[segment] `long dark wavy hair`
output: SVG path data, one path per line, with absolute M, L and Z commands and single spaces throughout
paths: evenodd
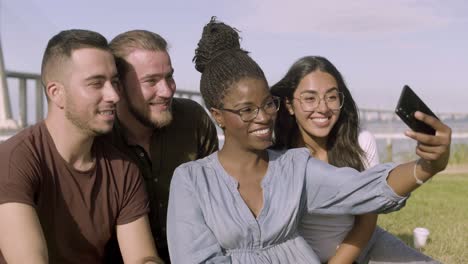
M 283 78 L 270 89 L 272 94 L 281 98 L 282 104 L 278 113 L 275 128 L 275 145 L 271 148 L 278 149 L 285 149 L 294 148 L 298 138 L 301 137 L 297 122 L 294 115 L 290 115 L 285 106 L 286 98 L 292 103 L 294 93 L 302 79 L 311 72 L 320 71 L 333 75 L 338 85 L 338 90 L 344 94 L 344 104 L 342 108 L 338 119 L 327 138 L 327 154 L 329 163 L 338 167 L 351 167 L 360 171 L 364 170 L 364 162 L 365 154 L 358 142 L 358 137 L 360 126 L 358 110 L 349 90 L 347 87 L 341 74 L 333 64 L 324 57 L 314 56 L 308 56 L 300 59 L 293 64 Z

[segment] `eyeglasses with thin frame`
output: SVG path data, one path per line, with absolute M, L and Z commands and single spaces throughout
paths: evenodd
M 260 110 L 261 108 L 266 114 L 270 115 L 274 114 L 279 110 L 280 104 L 280 98 L 278 97 L 272 96 L 272 97 L 265 101 L 260 107 L 255 105 L 243 107 L 243 108 L 237 110 L 235 109 L 220 108 L 219 110 L 224 111 L 230 112 L 236 114 L 240 116 L 241 120 L 245 122 L 249 122 L 253 120 L 257 117 Z
M 323 100 L 327 107 L 332 111 L 336 111 L 342 108 L 344 103 L 344 95 L 342 92 L 334 91 L 330 91 L 322 97 L 315 93 L 309 92 L 305 92 L 301 94 L 299 98 L 295 97 L 292 99 L 299 100 L 302 110 L 306 112 L 311 112 L 316 110 L 319 106 L 322 100 Z

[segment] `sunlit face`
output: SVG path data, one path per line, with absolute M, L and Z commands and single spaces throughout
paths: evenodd
M 220 114 L 218 122 L 224 126 L 225 140 L 224 145 L 235 144 L 243 148 L 254 150 L 264 150 L 272 144 L 272 138 L 274 123 L 276 116 L 276 112 L 272 114 L 267 114 L 264 110 L 260 110 L 256 118 L 248 122 L 243 121 L 238 114 L 227 111 L 219 111 Z M 223 107 L 227 109 L 237 110 L 246 109 L 246 110 L 264 106 L 266 104 L 271 103 L 272 98 L 265 80 L 249 78 L 245 78 L 231 86 L 223 100 Z
M 119 98 L 117 91 L 119 83 L 117 72 L 113 56 L 110 52 L 93 48 L 84 48 L 73 51 L 70 61 L 64 66 L 67 67 L 64 82 L 65 92 L 64 109 L 66 118 L 79 129 L 91 135 L 99 135 L 105 133 L 110 132 L 113 126 L 115 115 L 115 108 Z
M 172 67 L 170 58 L 167 52 L 163 51 L 154 51 L 139 49 L 134 49 L 125 59 L 129 66 L 127 71 L 123 79 L 123 92 L 126 103 L 131 114 L 142 124 L 148 127 L 154 127 L 159 128 L 168 125 L 172 119 L 172 99 L 176 89 L 176 85 L 172 75 L 174 71 Z
M 290 114 L 294 114 L 300 131 L 303 137 L 308 137 L 312 139 L 327 139 L 329 134 L 339 117 L 340 113 L 340 109 L 330 109 L 323 99 L 332 94 L 336 94 L 338 90 L 338 84 L 334 77 L 328 73 L 317 70 L 306 75 L 300 82 L 293 95 L 294 98 L 303 98 L 309 95 L 317 96 L 321 98 L 318 107 L 312 111 L 304 111 L 303 107 L 300 100 L 294 99 L 287 106 Z

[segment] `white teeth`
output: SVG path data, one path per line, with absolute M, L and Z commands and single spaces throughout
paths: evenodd
M 265 129 L 259 130 L 252 132 L 252 134 L 259 135 L 264 135 L 270 132 L 270 129 L 269 128 Z
M 328 121 L 328 118 L 313 118 L 314 121 L 320 122 L 324 122 Z
M 104 115 L 113 115 L 114 113 L 114 111 L 113 110 L 109 110 L 107 111 L 103 111 L 99 112 L 99 114 Z

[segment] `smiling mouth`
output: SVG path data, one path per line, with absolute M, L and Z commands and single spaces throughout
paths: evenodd
M 99 111 L 98 113 L 101 115 L 107 116 L 111 116 L 115 115 L 115 110 L 107 110 L 103 111 Z
M 258 136 L 264 136 L 269 135 L 269 134 L 271 130 L 270 128 L 266 128 L 266 129 L 257 130 L 250 133 L 255 135 Z
M 164 110 L 168 110 L 171 106 L 171 101 L 166 101 L 168 102 L 151 102 L 150 101 L 149 106 L 152 108 L 156 107 L 157 109 Z
M 313 123 L 314 124 L 319 127 L 327 127 L 329 126 L 331 121 L 331 117 L 316 117 L 314 118 L 310 118 L 310 119 Z
M 312 120 L 313 120 L 320 123 L 326 122 L 330 119 L 326 117 L 323 118 L 312 118 Z
M 161 105 L 168 106 L 170 105 L 172 100 L 165 100 L 161 101 L 149 102 L 149 105 Z

